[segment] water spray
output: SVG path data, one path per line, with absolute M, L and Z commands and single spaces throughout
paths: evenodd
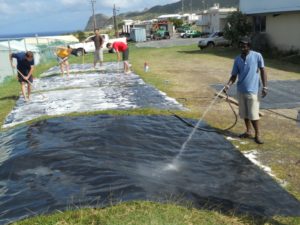
M 166 170 L 178 170 L 178 159 L 182 154 L 184 151 L 186 147 L 186 146 L 192 138 L 198 128 L 206 115 L 210 110 L 215 103 L 220 94 L 224 91 L 225 87 L 223 87 L 219 93 L 218 91 L 218 93 L 210 104 L 204 112 L 202 116 L 198 121 L 196 125 L 194 127 L 192 131 L 189 135 L 186 141 L 183 143 L 179 152 L 171 164 L 168 164 L 165 169 Z

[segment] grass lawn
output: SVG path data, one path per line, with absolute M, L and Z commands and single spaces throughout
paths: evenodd
M 177 47 L 158 49 L 130 47 L 130 60 L 133 66 L 133 70 L 138 74 L 148 83 L 167 93 L 171 97 L 175 98 L 191 110 L 188 112 L 175 112 L 184 117 L 198 119 L 214 97 L 214 91 L 209 85 L 217 83 L 225 83 L 229 78 L 234 58 L 239 52 L 233 49 L 225 48 L 206 49 L 201 51 L 195 46 Z M 231 216 L 227 217 L 214 212 L 187 210 L 176 206 L 160 205 L 153 203 L 126 203 L 119 206 L 98 210 L 81 210 L 75 213 L 71 212 L 64 214 L 59 213 L 50 218 L 37 218 L 31 221 L 17 224 L 296 224 L 300 224 L 300 218 L 274 218 L 270 221 L 255 221 Z M 251 141 L 240 147 L 240 151 L 258 150 L 260 161 L 271 168 L 276 176 L 287 183 L 286 189 L 300 200 L 300 129 L 296 122 L 263 110 L 264 116 L 261 120 L 262 135 L 265 145 L 258 145 Z M 270 80 L 289 79 L 300 79 L 300 65 L 266 58 L 267 73 Z M 20 87 L 16 80 L 11 79 L 0 86 L 0 118 L 2 122 L 14 105 L 19 93 Z M 234 117 L 227 103 L 220 99 L 213 107 L 211 111 L 206 115 L 205 119 L 212 127 L 223 128 L 233 123 Z M 169 114 L 165 111 L 152 109 L 143 110 L 109 111 L 91 113 L 132 114 Z M 238 123 L 232 130 L 233 134 L 238 134 L 244 132 L 244 124 L 240 119 Z M 37 66 L 36 75 L 56 64 L 51 61 L 47 65 Z M 296 117 L 296 109 L 278 111 Z M 105 61 L 111 61 L 116 59 L 116 55 L 110 54 L 105 54 Z M 82 63 L 82 58 L 72 57 L 70 63 Z M 145 60 L 149 65 L 151 71 L 144 73 L 143 67 Z M 91 63 L 94 57 L 90 54 L 85 57 L 85 63 Z M 132 212 L 131 221 L 123 220 Z M 214 222 L 204 219 L 213 217 Z M 163 212 L 155 212 L 157 207 Z M 85 113 L 72 115 L 88 115 Z M 120 219 L 115 222 L 116 217 Z

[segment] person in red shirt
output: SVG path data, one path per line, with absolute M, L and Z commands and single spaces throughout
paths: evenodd
M 117 54 L 117 60 L 119 61 L 121 60 L 120 53 L 121 51 L 122 53 L 122 59 L 124 63 L 124 72 L 125 74 L 129 74 L 130 73 L 128 60 L 129 56 L 129 49 L 127 44 L 123 42 L 119 42 L 117 41 L 113 43 L 114 44 L 108 43 L 106 46 L 109 50 L 110 53 L 113 49 Z

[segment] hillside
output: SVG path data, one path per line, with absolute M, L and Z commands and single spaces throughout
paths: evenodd
M 162 14 L 166 14 L 181 13 L 182 11 L 182 1 L 177 1 L 179 2 L 163 5 L 158 5 L 146 10 L 138 12 L 131 12 L 123 13 L 118 15 L 118 20 L 127 19 L 137 19 L 141 20 L 152 19 Z M 215 2 L 216 3 L 220 3 L 220 7 L 238 7 L 239 1 L 240 0 L 184 0 L 184 13 L 193 12 L 198 12 L 201 10 L 206 9 L 213 6 Z M 110 18 L 102 14 L 96 14 L 96 23 L 97 27 L 102 28 L 108 25 L 114 24 L 111 17 Z M 91 16 L 86 26 L 85 30 L 93 30 L 93 21 Z
M 111 24 L 113 24 L 112 18 L 102 14 L 97 14 L 95 15 L 96 19 L 96 27 L 99 28 L 103 28 Z M 87 24 L 85 28 L 85 31 L 92 31 L 93 29 L 93 19 L 92 15 L 89 19 Z
M 220 3 L 220 7 L 238 7 L 239 1 L 240 0 L 203 0 L 205 1 L 197 0 L 185 0 L 184 3 L 183 8 L 185 13 L 188 12 L 197 12 L 201 10 L 206 9 L 213 6 L 215 2 L 216 3 Z M 123 14 L 127 17 L 132 17 L 141 16 L 147 14 L 153 14 L 174 13 L 181 13 L 182 11 L 182 3 L 183 2 L 179 1 L 178 2 L 165 5 L 162 6 L 160 5 L 155 6 L 151 8 L 146 11 L 140 12 L 129 13 Z

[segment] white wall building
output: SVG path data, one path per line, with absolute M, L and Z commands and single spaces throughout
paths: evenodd
M 199 20 L 199 15 L 197 15 L 194 13 L 192 14 L 184 14 L 181 16 L 181 20 L 182 19 L 188 22 L 189 23 L 193 23 Z
M 220 31 L 224 31 L 223 30 L 227 22 L 226 21 L 226 17 L 231 13 L 238 10 L 235 8 L 219 8 L 219 4 L 215 4 L 215 5 L 207 10 L 204 10 L 201 14 L 198 21 L 195 24 L 201 27 L 203 32 L 207 32 L 211 33 Z
M 156 18 L 159 20 L 167 20 L 172 18 L 177 19 L 181 19 L 181 15 L 179 14 L 169 14 L 165 15 L 162 15 Z
M 240 0 L 240 9 L 243 13 L 248 15 L 252 17 L 255 32 L 263 32 L 267 33 L 270 37 L 273 43 L 281 50 L 300 49 L 300 0 Z

